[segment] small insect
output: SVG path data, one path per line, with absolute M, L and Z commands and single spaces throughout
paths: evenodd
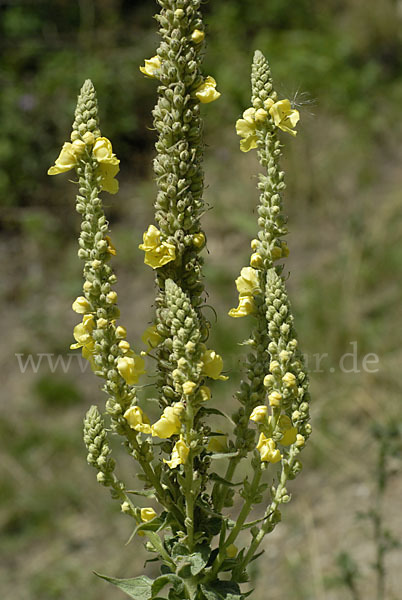
M 303 92 L 300 91 L 300 85 L 295 92 L 290 97 L 290 101 L 293 109 L 301 109 L 307 106 L 311 107 L 317 105 L 317 99 L 311 97 L 309 93 L 305 91 Z M 314 113 L 310 111 L 306 111 L 310 116 L 314 116 Z

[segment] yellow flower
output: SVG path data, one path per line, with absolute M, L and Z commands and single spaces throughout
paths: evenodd
M 267 416 L 268 408 L 268 407 L 264 405 L 261 405 L 254 408 L 250 416 L 250 420 L 255 421 L 253 422 L 259 423 L 265 421 Z
M 289 372 L 288 372 L 283 376 L 282 380 L 287 386 L 291 387 L 296 385 L 296 378 L 294 374 Z
M 106 137 L 98 137 L 93 147 L 93 154 L 99 164 L 95 172 L 101 177 L 101 188 L 109 193 L 113 194 L 117 193 L 119 186 L 118 182 L 115 177 L 119 171 L 119 160 L 113 152 L 111 143 Z
M 105 238 L 105 239 L 107 243 L 107 252 L 112 255 L 115 256 L 116 256 L 116 249 L 112 243 L 111 240 L 110 236 L 106 235 Z
M 229 377 L 221 375 L 223 367 L 223 362 L 222 357 L 213 350 L 206 349 L 204 353 L 202 358 L 203 364 L 203 373 L 208 377 L 215 380 L 227 380 Z
M 305 443 L 305 437 L 303 435 L 299 434 L 297 434 L 296 437 L 296 447 L 302 447 Z
M 263 259 L 261 255 L 257 253 L 253 253 L 250 258 L 250 266 L 254 268 L 259 268 L 263 266 Z
M 124 338 L 127 336 L 127 332 L 126 328 L 122 326 L 118 326 L 115 331 L 116 337 L 120 339 Z
M 205 33 L 203 31 L 196 29 L 195 29 L 191 35 L 191 40 L 195 43 L 197 44 L 202 42 L 203 41 L 205 37 Z
M 143 235 L 143 244 L 139 244 L 139 249 L 144 250 L 145 254 L 144 263 L 150 266 L 154 269 L 161 267 L 176 258 L 176 249 L 174 245 L 160 240 L 160 232 L 154 225 L 150 225 L 147 230 Z
M 140 512 L 142 522 L 147 522 L 153 519 L 157 516 L 157 514 L 153 508 L 149 507 L 145 508 L 142 508 Z
M 74 311 L 79 314 L 83 314 L 87 313 L 91 310 L 91 306 L 88 300 L 83 296 L 80 296 L 76 298 L 72 305 L 73 312 Z
M 176 442 L 172 451 L 171 460 L 168 461 L 164 459 L 164 461 L 171 469 L 175 468 L 181 464 L 185 464 L 187 460 L 190 449 L 186 444 L 182 436 L 180 436 L 180 439 Z
M 286 242 L 284 241 L 282 241 L 281 244 L 282 252 L 282 256 L 285 257 L 289 256 L 290 250 L 289 252 L 289 247 L 288 247 Z
M 92 339 L 91 342 L 86 345 L 82 347 L 82 357 L 89 361 L 90 365 L 92 371 L 96 371 L 100 368 L 96 365 L 95 361 L 94 352 L 94 343 Z
M 101 186 L 101 190 L 105 191 L 111 194 L 116 194 L 119 189 L 119 182 L 115 177 L 119 171 L 119 165 L 110 163 L 102 162 L 97 166 L 96 172 L 101 178 L 100 184 Z
M 223 434 L 222 430 L 217 430 L 217 432 L 223 435 L 211 436 L 209 439 L 207 450 L 208 452 L 221 453 L 228 451 L 227 442 L 227 434 Z
M 297 428 L 294 427 L 290 418 L 286 415 L 281 415 L 278 420 L 278 425 L 279 431 L 283 434 L 280 443 L 284 446 L 288 446 L 292 444 L 296 441 L 298 435 L 297 432 Z M 273 417 L 269 417 L 269 421 L 270 423 Z
M 264 433 L 261 433 L 259 439 L 257 446 L 257 449 L 260 453 L 262 462 L 266 462 L 275 463 L 281 460 L 282 457 L 279 450 L 275 448 L 277 447 L 273 439 L 265 437 Z
M 68 171 L 76 167 L 79 159 L 85 150 L 85 144 L 82 140 L 77 140 L 72 143 L 68 142 L 64 143 L 58 158 L 56 160 L 54 166 L 50 167 L 48 171 L 48 175 L 54 175 L 63 173 Z
M 130 352 L 131 348 L 129 342 L 126 340 L 121 340 L 118 345 L 118 346 L 123 353 L 125 353 Z
M 131 508 L 130 504 L 126 501 L 124 501 L 121 505 L 121 511 L 126 514 L 131 513 Z
M 228 558 L 235 558 L 238 552 L 238 549 L 235 544 L 231 544 L 227 547 L 226 552 L 226 554 Z
M 271 407 L 276 407 L 276 408 L 280 406 L 282 398 L 282 396 L 279 392 L 275 391 L 274 391 L 269 394 L 268 399 Z
M 137 406 L 133 406 L 126 410 L 123 416 L 127 421 L 131 428 L 139 432 L 147 434 L 151 434 L 151 429 L 150 422 L 147 416 L 143 412 L 141 408 Z
M 251 295 L 253 296 L 261 292 L 259 280 L 259 275 L 257 270 L 251 267 L 243 267 L 240 275 L 235 281 L 237 289 L 240 295 Z
M 88 131 L 81 137 L 86 145 L 93 145 L 95 142 L 95 137 L 93 133 Z
M 254 108 L 249 108 L 243 112 L 243 118 L 236 121 L 236 133 L 242 138 L 240 142 L 240 147 L 241 151 L 246 152 L 252 149 L 257 148 L 257 131 L 255 117 L 256 112 Z
M 195 91 L 195 95 L 201 103 L 209 103 L 218 99 L 221 95 L 216 89 L 217 84 L 214 78 L 208 76 L 203 82 Z
M 118 165 L 120 161 L 113 152 L 111 142 L 105 137 L 98 137 L 95 142 L 93 149 L 93 154 L 99 164 L 100 163 L 115 165 Z
M 205 236 L 202 232 L 198 232 L 200 233 L 194 234 L 193 239 L 192 241 L 194 246 L 197 248 L 202 248 L 205 244 Z
M 144 332 L 141 337 L 142 342 L 147 345 L 149 350 L 150 350 L 158 346 L 162 340 L 162 336 L 158 333 L 156 325 L 150 325 Z
M 275 125 L 283 131 L 295 136 L 297 135 L 297 132 L 293 129 L 299 121 L 300 117 L 299 111 L 292 109 L 290 101 L 286 99 L 273 103 L 272 99 L 268 99 L 265 103 L 273 120 Z
M 272 386 L 275 380 L 273 376 L 274 375 L 269 374 L 264 377 L 263 384 L 267 388 Z
M 267 118 L 268 114 L 267 111 L 261 108 L 257 110 L 256 110 L 254 115 L 255 121 L 263 121 Z
M 189 381 L 187 381 L 182 385 L 183 393 L 186 395 L 191 395 L 194 391 L 197 386 L 197 384 L 193 382 Z
M 106 294 L 106 302 L 110 304 L 115 304 L 117 301 L 118 297 L 116 292 L 114 291 L 110 291 L 110 292 Z
M 199 392 L 201 397 L 201 401 L 205 402 L 211 399 L 211 391 L 209 387 L 204 385 L 200 387 Z
M 276 245 L 275 244 L 271 250 L 271 257 L 273 261 L 280 260 L 278 259 L 282 258 L 282 249 L 278 246 Z
M 117 361 L 117 369 L 119 373 L 128 385 L 132 385 L 137 383 L 140 377 L 145 371 L 145 365 L 144 361 L 140 356 L 133 354 L 133 356 L 129 356 L 119 357 Z
M 253 296 L 249 295 L 241 295 L 239 298 L 239 304 L 237 308 L 232 308 L 228 313 L 230 317 L 238 318 L 246 316 L 251 314 L 255 312 L 255 306 Z
M 169 438 L 173 435 L 179 434 L 181 429 L 181 423 L 180 416 L 184 409 L 184 405 L 181 403 L 176 403 L 173 405 L 165 408 L 161 417 L 151 428 L 152 436 L 156 436 L 162 438 Z
M 83 316 L 83 321 L 74 327 L 73 333 L 76 343 L 71 345 L 69 349 L 76 349 L 81 348 L 85 346 L 90 346 L 93 350 L 94 343 L 91 335 L 95 325 L 94 315 L 87 314 Z
M 150 59 L 145 59 L 145 65 L 139 67 L 140 71 L 147 76 L 152 78 L 156 78 L 159 76 L 161 67 L 161 59 L 157 56 L 155 56 Z

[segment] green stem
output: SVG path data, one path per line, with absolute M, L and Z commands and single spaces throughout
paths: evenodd
M 159 536 L 156 532 L 148 531 L 143 531 L 148 538 L 154 548 L 160 555 L 165 562 L 167 564 L 171 567 L 176 568 L 172 560 L 169 555 L 166 551 Z M 112 486 L 115 492 L 118 496 L 120 501 L 124 501 L 128 503 L 131 507 L 134 518 L 138 524 L 142 522 L 138 515 L 139 514 L 139 510 L 133 503 L 131 499 L 124 490 L 121 489 L 120 483 L 117 477 L 113 474 L 113 481 Z
M 212 496 L 214 500 L 214 507 L 216 512 L 220 512 L 224 505 L 227 491 L 226 488 L 217 482 L 213 485 Z M 228 481 L 232 481 L 235 471 L 241 459 L 237 457 L 235 458 L 229 459 L 229 464 L 224 478 Z
M 194 469 L 194 461 L 193 450 L 190 449 L 188 459 L 185 465 L 185 490 L 184 488 L 186 511 L 186 518 L 187 540 L 190 551 L 192 551 L 194 543 L 194 515 L 195 493 L 193 488 L 194 476 L 193 477 Z M 191 433 L 194 423 L 194 410 L 190 400 L 187 403 L 187 415 L 186 426 L 187 430 L 186 435 L 186 444 L 190 447 L 191 443 Z
M 183 522 L 183 516 L 178 506 L 174 504 L 174 502 L 169 499 L 153 469 L 152 464 L 147 461 L 142 455 L 140 446 L 138 442 L 136 434 L 131 429 L 127 432 L 127 436 L 131 445 L 137 453 L 138 461 L 144 473 L 152 485 L 155 489 L 158 501 L 169 511 L 173 513 L 179 524 Z
M 267 517 L 261 526 L 260 530 L 251 543 L 242 563 L 242 570 L 245 569 L 253 557 L 266 534 L 272 529 L 276 510 L 281 503 L 282 492 L 285 489 L 289 474 L 293 465 L 297 452 L 292 448 L 286 465 L 283 465 L 281 475 L 280 481 L 273 498 L 266 512 Z
M 251 484 L 250 491 L 244 503 L 235 525 L 231 532 L 226 539 L 220 546 L 219 551 L 214 563 L 211 571 L 208 577 L 208 581 L 214 580 L 219 572 L 219 569 L 226 557 L 226 551 L 227 547 L 234 543 L 244 524 L 251 510 L 260 481 L 262 474 L 261 468 L 257 468 L 254 473 L 253 480 Z

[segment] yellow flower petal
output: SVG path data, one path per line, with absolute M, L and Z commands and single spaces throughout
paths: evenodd
M 101 188 L 102 190 L 112 194 L 116 194 L 119 188 L 119 184 L 118 180 L 114 178 L 119 171 L 119 166 L 117 162 L 117 164 L 104 162 L 100 162 L 97 167 L 96 172 L 101 178 Z
M 105 239 L 107 243 L 107 252 L 115 257 L 117 253 L 116 250 L 116 249 L 111 241 L 111 240 L 110 236 L 106 235 L 105 238 Z
M 255 312 L 255 307 L 254 300 L 253 296 L 249 295 L 243 295 L 239 297 L 239 304 L 237 308 L 232 308 L 228 313 L 230 317 L 237 318 L 247 316 Z
M 50 167 L 48 171 L 48 175 L 54 175 L 63 173 L 68 171 L 76 167 L 77 163 L 77 148 L 73 147 L 73 143 L 67 142 L 63 144 L 63 146 L 58 158 L 56 160 L 54 166 Z
M 197 44 L 202 42 L 203 41 L 205 37 L 205 33 L 203 31 L 196 29 L 195 29 L 191 35 L 191 40 L 195 43 Z
M 240 295 L 255 295 L 261 293 L 260 283 L 259 278 L 259 274 L 257 270 L 251 267 L 243 267 L 240 276 L 235 281 L 237 289 Z
M 132 385 L 137 383 L 140 377 L 145 371 L 145 364 L 143 359 L 139 356 L 134 354 L 133 356 L 129 356 L 119 357 L 117 361 L 117 369 L 119 373 L 128 385 Z
M 211 399 L 211 391 L 209 387 L 204 385 L 200 387 L 199 392 L 201 397 L 201 401 L 205 402 Z
M 145 508 L 142 508 L 140 512 L 141 519 L 143 522 L 147 522 L 153 519 L 157 516 L 157 514 L 153 508 L 149 507 Z
M 172 451 L 171 460 L 168 461 L 164 459 L 164 461 L 171 469 L 175 468 L 181 464 L 185 464 L 187 460 L 190 449 L 187 446 L 182 436 L 180 436 L 180 439 L 176 442 Z
M 159 246 L 151 250 L 145 252 L 144 263 L 153 268 L 154 269 L 159 268 L 172 261 L 176 259 L 176 250 L 175 246 L 166 242 L 162 242 Z
M 159 345 L 162 340 L 162 336 L 158 333 L 156 325 L 152 325 L 145 330 L 141 337 L 141 341 L 148 346 L 148 349 L 152 349 Z
M 161 63 L 159 56 L 155 56 L 150 59 L 145 59 L 145 65 L 139 67 L 140 71 L 144 74 L 149 77 L 154 78 L 158 77 L 160 73 Z
M 238 119 L 235 126 L 237 135 L 246 138 L 255 134 L 256 130 L 256 127 L 254 121 L 250 124 L 248 120 L 242 119 Z
M 280 461 L 282 457 L 279 450 L 275 448 L 277 447 L 273 439 L 265 437 L 264 433 L 261 433 L 259 439 L 256 449 L 260 452 L 261 460 L 262 462 L 266 462 L 275 463 Z
M 141 408 L 137 406 L 133 406 L 126 410 L 123 416 L 127 421 L 131 428 L 137 431 L 147 434 L 151 434 L 151 429 L 150 422 L 147 416 L 143 412 Z
M 268 408 L 268 407 L 264 405 L 261 405 L 254 408 L 250 416 L 250 420 L 255 422 L 258 423 L 265 421 L 267 416 Z
M 181 423 L 180 416 L 184 408 L 183 404 L 177 403 L 172 406 L 169 406 L 165 408 L 161 417 L 151 428 L 152 436 L 156 436 L 162 438 L 169 438 L 173 435 L 179 434 L 181 429 Z
M 197 384 L 193 382 L 189 381 L 188 381 L 184 383 L 183 382 L 182 389 L 184 394 L 187 395 L 191 395 L 194 391 L 197 386 Z
M 284 99 L 275 103 L 269 108 L 269 112 L 272 117 L 274 121 L 274 124 L 282 130 L 292 135 L 292 136 L 296 136 L 297 132 L 293 129 L 299 121 L 300 117 L 299 111 L 292 109 L 290 101 L 288 99 Z
M 150 225 L 147 230 L 143 235 L 143 244 L 139 244 L 139 248 L 145 251 L 152 250 L 157 247 L 160 243 L 160 231 L 154 225 Z
M 258 139 L 257 135 L 251 135 L 246 138 L 240 140 L 240 150 L 245 153 L 249 151 L 258 147 Z
M 97 138 L 93 147 L 93 154 L 96 159 L 99 163 L 103 163 L 113 165 L 115 166 L 119 164 L 119 160 L 113 152 L 111 141 L 104 137 Z M 118 171 L 113 174 L 115 175 Z
M 79 314 L 83 314 L 88 313 L 91 309 L 91 305 L 87 299 L 83 296 L 80 296 L 76 298 L 72 305 L 73 312 L 74 311 Z
M 206 376 L 211 378 L 215 380 L 219 379 L 224 380 L 229 379 L 221 374 L 223 367 L 223 362 L 222 357 L 213 350 L 209 350 L 207 349 L 204 353 L 202 358 L 203 364 L 203 372 Z
M 200 86 L 199 85 L 194 94 L 201 103 L 209 103 L 213 101 L 218 99 L 221 95 L 216 89 L 216 83 L 215 79 L 210 76 L 208 76 Z

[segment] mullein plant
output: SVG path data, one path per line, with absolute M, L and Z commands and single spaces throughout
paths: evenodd
M 228 312 L 232 318 L 249 318 L 251 327 L 244 373 L 237 396 L 239 407 L 227 425 L 234 431 L 225 434 L 215 429 L 214 417 L 224 414 L 212 407 L 211 380 L 219 380 L 223 394 L 226 379 L 222 357 L 208 345 L 209 324 L 203 313 L 204 297 L 202 270 L 206 237 L 200 223 L 203 211 L 202 126 L 200 106 L 217 100 L 220 95 L 214 78 L 201 72 L 205 33 L 200 8 L 201 0 L 159 0 L 161 10 L 157 17 L 161 39 L 156 55 L 139 68 L 146 77 L 159 79 L 158 100 L 152 115 L 158 136 L 154 168 L 158 190 L 155 205 L 155 223 L 150 224 L 139 247 L 144 253 L 144 263 L 155 271 L 157 290 L 154 319 L 141 338 L 146 349 L 136 352 L 128 342 L 126 328 L 121 325 L 111 261 L 116 254 L 100 197 L 103 191 L 114 195 L 118 190 L 119 159 L 114 155 L 111 142 L 100 133 L 95 89 L 87 79 L 79 95 L 70 142 L 66 142 L 49 175 L 75 170 L 78 180 L 77 210 L 82 218 L 78 255 L 84 262 L 83 293 L 73 302 L 73 310 L 83 318 L 74 328 L 75 348 L 80 349 L 96 374 L 103 379 L 107 398 L 105 412 L 92 405 L 84 420 L 84 436 L 89 464 L 96 468 L 98 482 L 109 488 L 124 514 L 133 521 L 131 537 L 144 542 L 154 561 L 160 561 L 160 575 L 153 580 L 144 575 L 126 580 L 101 575 L 136 600 L 156 599 L 165 593 L 170 600 L 240 600 L 248 595 L 240 586 L 248 581 L 247 566 L 260 554 L 262 541 L 281 519 L 281 505 L 291 500 L 286 484 L 302 470 L 299 455 L 310 433 L 308 383 L 294 328 L 280 260 L 288 255 L 286 219 L 281 208 L 285 177 L 279 166 L 281 151 L 279 129 L 294 136 L 299 115 L 286 100 L 277 100 L 266 58 L 257 50 L 252 64 L 252 103 L 235 125 L 243 153 L 256 148 L 262 169 L 259 179 L 258 233 L 251 243 L 250 264 L 242 268 L 236 282 L 240 304 Z M 110 447 L 109 435 L 120 436 L 129 455 L 137 462 L 141 489 L 131 490 L 119 477 Z M 160 407 L 160 417 L 151 424 L 138 382 L 143 379 L 151 359 L 157 370 L 152 379 Z M 262 516 L 250 520 L 249 515 L 259 503 L 265 507 Z M 215 473 L 216 460 L 224 464 L 224 476 Z M 239 464 L 249 472 L 237 481 Z M 230 512 L 236 496 L 240 511 Z M 239 550 L 239 534 L 247 545 Z

